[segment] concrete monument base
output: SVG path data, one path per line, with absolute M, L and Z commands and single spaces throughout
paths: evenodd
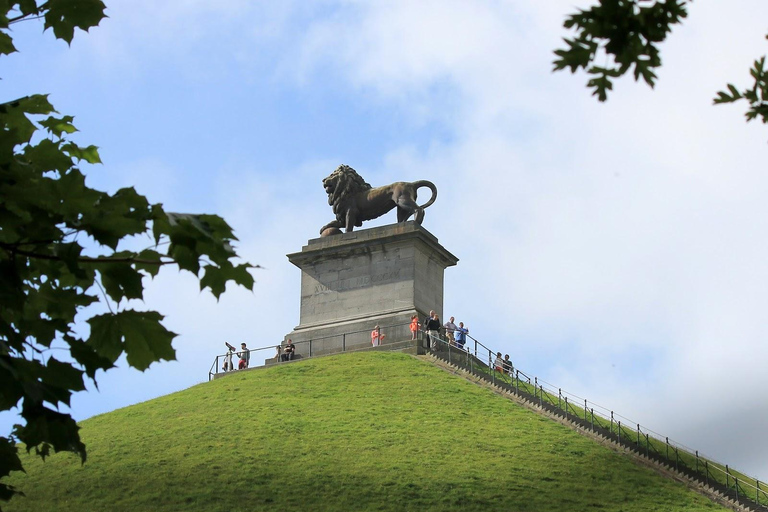
M 302 270 L 301 287 L 300 323 L 285 339 L 291 339 L 296 346 L 296 354 L 311 356 L 371 347 L 371 332 L 377 324 L 385 337 L 382 344 L 401 343 L 411 338 L 409 327 L 411 316 L 417 314 L 421 323 L 432 309 L 442 318 L 444 269 L 459 262 L 457 258 L 438 243 L 437 238 L 415 222 L 407 222 L 313 239 L 300 252 L 287 255 L 289 260 Z

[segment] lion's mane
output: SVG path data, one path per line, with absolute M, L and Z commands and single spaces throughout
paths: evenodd
M 343 222 L 346 214 L 346 207 L 347 199 L 360 192 L 370 190 L 372 187 L 350 166 L 342 164 L 327 177 L 323 180 L 323 184 L 328 194 L 328 204 L 332 206 L 333 212 L 339 221 Z

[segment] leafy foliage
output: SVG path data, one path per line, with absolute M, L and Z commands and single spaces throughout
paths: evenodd
M 19 407 L 25 425 L 15 425 L 9 437 L 0 437 L 0 479 L 23 469 L 17 451 L 17 442 L 44 458 L 52 452 L 71 451 L 86 461 L 86 448 L 78 434 L 79 427 L 69 414 L 58 412 L 59 405 L 69 405 L 72 393 L 85 390 L 86 379 L 94 380 L 98 371 L 111 369 L 124 353 L 129 365 L 143 371 L 156 361 L 175 359 L 172 341 L 176 335 L 162 325 L 163 316 L 156 312 L 131 310 L 126 301 L 143 298 L 143 278 L 155 276 L 161 266 L 173 264 L 198 276 L 203 264 L 206 273 L 200 279 L 201 290 L 207 288 L 218 298 L 230 280 L 251 290 L 255 282 L 248 271 L 253 265 L 232 263 L 237 257 L 230 243 L 236 239 L 226 222 L 217 216 L 166 213 L 160 204 L 151 204 L 132 188 L 123 188 L 112 194 L 89 188 L 79 165 L 101 163 L 96 146 L 82 147 L 66 138 L 76 131 L 72 116 L 59 116 L 45 95 L 35 94 L 0 104 L 0 312 L 0 411 Z M 8 27 L 23 20 L 42 19 L 58 38 L 71 42 L 76 27 L 86 31 L 103 19 L 105 6 L 100 0 L 51 0 L 38 4 L 37 0 L 0 1 L 0 55 L 16 51 Z M 81 335 L 83 309 L 101 301 L 109 311 L 87 319 L 89 335 Z M 141 251 L 117 250 L 122 243 L 141 235 L 152 241 L 151 246 Z M 8 500 L 18 491 L 11 486 L 0 483 L 0 499 Z
M 732 84 L 727 84 L 728 92 L 720 91 L 714 101 L 715 104 L 732 103 L 742 100 L 749 102 L 749 108 L 745 115 L 748 122 L 760 117 L 763 123 L 768 123 L 768 72 L 765 68 L 766 57 L 764 56 L 755 61 L 750 73 L 754 80 L 753 87 L 740 91 Z
M 687 0 L 660 0 L 646 6 L 640 6 L 641 0 L 600 0 L 599 5 L 569 16 L 564 23 L 564 28 L 577 30 L 577 37 L 564 39 L 569 49 L 560 49 L 553 52 L 559 57 L 554 61 L 555 71 L 569 68 L 573 73 L 581 67 L 593 76 L 587 83 L 601 102 L 607 100 L 607 91 L 612 90 L 612 80 L 623 75 L 632 68 L 635 80 L 643 79 L 652 88 L 656 78 L 655 69 L 661 66 L 660 52 L 657 45 L 665 40 L 672 26 L 687 16 L 686 6 Z M 593 63 L 604 54 L 609 62 L 604 66 L 598 66 Z
M 591 76 L 587 84 L 599 101 L 606 101 L 614 80 L 631 70 L 636 82 L 642 78 L 652 88 L 657 77 L 655 72 L 662 64 L 658 45 L 664 41 L 674 25 L 679 24 L 687 17 L 687 5 L 693 0 L 599 0 L 598 4 L 587 10 L 580 10 L 566 18 L 564 28 L 576 30 L 576 37 L 563 38 L 567 48 L 555 50 L 554 70 L 559 71 L 568 68 L 573 73 L 582 68 Z M 748 121 L 761 116 L 764 123 L 768 123 L 768 79 L 764 69 L 765 57 L 756 61 L 751 71 L 755 83 L 752 88 L 739 91 L 734 85 L 728 84 L 728 92 L 718 92 L 714 104 L 735 102 L 743 99 L 751 105 L 746 115 Z M 603 67 L 594 63 L 603 60 L 607 61 Z

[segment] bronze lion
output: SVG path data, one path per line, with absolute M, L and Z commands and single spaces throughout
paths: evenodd
M 342 227 L 347 232 L 352 232 L 355 226 L 360 227 L 364 221 L 375 219 L 385 214 L 394 208 L 397 208 L 397 222 L 405 222 L 413 214 L 416 224 L 421 224 L 424 217 L 424 209 L 433 204 L 437 196 L 437 188 L 432 182 L 424 180 L 412 182 L 396 182 L 389 185 L 373 188 L 350 166 L 341 165 L 322 182 L 328 196 L 328 203 L 332 206 L 336 219 L 322 227 L 319 233 L 323 236 L 339 233 Z M 423 187 L 431 188 L 432 196 L 425 204 L 420 206 L 416 203 L 417 189 Z

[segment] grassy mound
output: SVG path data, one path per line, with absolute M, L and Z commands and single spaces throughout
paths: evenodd
M 74 456 L 59 454 L 42 463 L 29 456 L 25 463 L 28 473 L 10 480 L 28 495 L 9 502 L 7 511 L 140 511 L 363 510 L 562 511 L 566 510 L 679 511 L 724 510 L 707 499 L 566 428 L 489 391 L 405 354 L 375 352 L 345 354 L 241 373 L 81 422 L 89 459 L 83 467 Z

